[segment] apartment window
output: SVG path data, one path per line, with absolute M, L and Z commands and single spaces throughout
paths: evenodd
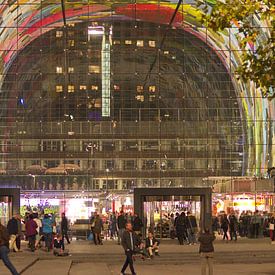
M 136 42 L 137 47 L 143 47 L 144 45 L 144 41 L 142 40 L 137 40 L 137 44 Z
M 98 91 L 98 86 L 94 85 L 92 85 L 91 88 L 91 90 L 96 91 Z
M 135 97 L 137 101 L 144 102 L 144 96 L 142 95 L 138 95 Z
M 63 36 L 63 31 L 56 31 L 56 37 L 59 38 Z
M 156 90 L 156 86 L 149 86 L 149 92 L 154 93 Z
M 74 67 L 68 67 L 68 73 L 74 73 Z
M 136 168 L 136 161 L 134 160 L 125 160 L 124 163 L 123 168 L 124 166 L 124 170 L 135 170 Z
M 168 55 L 169 53 L 169 51 L 164 51 L 164 55 Z
M 63 86 L 61 85 L 56 85 L 56 92 L 58 93 L 63 92 Z
M 120 43 L 120 41 L 118 40 L 114 40 L 113 43 L 115 45 L 119 45 Z
M 115 168 L 115 160 L 105 160 L 104 163 L 104 168 L 107 169 L 112 170 L 113 169 Z M 107 175 L 109 173 L 108 170 L 106 171 Z
M 130 40 L 125 40 L 125 44 L 127 45 L 131 45 L 132 43 L 132 41 Z
M 149 47 L 156 47 L 156 42 L 154 40 L 150 40 L 149 43 Z
M 85 85 L 80 85 L 80 90 L 86 90 L 87 88 L 87 86 Z
M 68 93 L 73 93 L 75 90 L 74 85 L 68 85 Z
M 63 68 L 58 66 L 56 68 L 56 73 L 58 74 L 62 74 L 63 72 Z
M 114 90 L 116 91 L 120 90 L 120 86 L 116 85 L 114 85 Z
M 150 103 L 151 102 L 155 100 L 156 98 L 156 96 L 154 95 L 150 95 L 149 98 Z
M 96 73 L 96 74 L 100 73 L 100 67 L 97 65 L 89 65 L 88 69 L 89 71 L 89 73 Z
M 143 86 L 139 85 L 137 87 L 137 93 L 143 93 Z
M 115 144 L 111 141 L 102 141 L 102 150 L 105 151 L 111 151 L 115 150 Z
M 69 47 L 74 47 L 75 45 L 75 41 L 73 40 L 68 40 L 68 43 Z

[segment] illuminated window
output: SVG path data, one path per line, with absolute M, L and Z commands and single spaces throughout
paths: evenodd
M 119 45 L 120 43 L 120 41 L 118 40 L 114 40 L 113 43 L 115 45 Z
M 149 101 L 154 101 L 156 96 L 154 95 L 150 95 L 149 97 Z
M 143 47 L 144 45 L 144 41 L 142 40 L 137 40 L 136 46 L 137 45 L 139 47 Z
M 74 90 L 74 85 L 68 85 L 68 93 L 72 93 L 76 90 Z
M 164 51 L 164 55 L 168 55 L 169 53 L 169 51 Z
M 100 67 L 97 65 L 89 65 L 89 73 L 100 73 Z
M 61 85 L 56 85 L 56 92 L 58 93 L 63 92 L 63 86 Z
M 120 91 L 120 87 L 118 85 L 114 85 L 114 90 L 118 91 L 119 89 Z
M 91 90 L 96 91 L 98 91 L 98 86 L 94 85 L 92 85 L 91 88 Z
M 63 72 L 63 68 L 62 67 L 58 67 L 57 65 L 56 69 L 56 73 L 61 74 Z
M 94 107 L 97 108 L 101 108 L 101 99 L 99 98 L 98 97 L 95 101 Z
M 138 95 L 135 97 L 137 101 L 144 102 L 144 96 L 142 95 Z
M 87 86 L 85 85 L 80 85 L 80 90 L 86 90 L 87 88 Z
M 149 47 L 156 47 L 156 42 L 155 41 L 151 41 L 150 39 L 149 43 Z
M 68 73 L 74 73 L 74 67 L 68 67 Z
M 59 38 L 63 36 L 63 31 L 56 31 L 56 37 Z
M 70 47 L 74 47 L 75 43 L 75 41 L 73 40 L 68 40 L 68 44 Z
M 139 85 L 137 87 L 137 93 L 143 93 L 143 86 Z
M 132 41 L 130 40 L 125 40 L 125 44 L 127 45 L 131 45 L 132 43 Z
M 154 93 L 155 93 L 156 89 L 156 87 L 154 86 L 149 86 L 149 92 Z

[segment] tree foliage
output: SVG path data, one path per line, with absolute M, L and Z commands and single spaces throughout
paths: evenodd
M 202 7 L 205 12 L 202 23 L 215 31 L 222 31 L 227 28 L 231 28 L 234 24 L 238 29 L 238 34 L 239 44 L 242 51 L 242 62 L 236 71 L 237 77 L 242 79 L 244 81 L 253 81 L 262 92 L 262 96 L 271 99 L 275 98 L 275 89 L 274 85 L 275 79 L 275 54 L 274 56 L 275 48 L 274 44 L 275 33 L 274 29 L 275 25 L 274 16 L 275 18 L 275 0 L 228 0 L 218 1 L 211 10 L 210 10 L 205 1 L 198 0 L 198 5 Z M 268 28 L 262 30 L 256 22 L 261 20 L 263 22 L 268 22 Z M 251 50 L 248 46 L 249 44 L 254 46 Z

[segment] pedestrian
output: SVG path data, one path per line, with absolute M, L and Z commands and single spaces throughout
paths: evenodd
M 99 215 L 97 213 L 97 216 L 95 218 L 94 223 L 95 221 L 93 230 L 95 238 L 95 244 L 98 245 L 103 245 L 102 239 L 101 237 L 101 233 L 103 229 L 103 222 Z
M 125 230 L 126 222 L 126 218 L 123 211 L 121 211 L 117 219 L 118 235 L 118 243 L 119 245 L 123 234 Z
M 125 275 L 125 271 L 129 265 L 132 275 L 136 275 L 136 273 L 134 269 L 133 261 L 133 257 L 135 250 L 135 248 L 137 244 L 138 238 L 136 234 L 133 230 L 132 227 L 132 225 L 129 221 L 126 225 L 126 230 L 124 230 L 124 231 L 121 238 L 121 243 L 123 247 L 125 252 L 126 258 L 125 262 L 121 270 L 121 275 Z
M 229 216 L 228 220 L 229 220 L 230 237 L 231 242 L 232 241 L 234 237 L 235 241 L 237 241 L 237 229 L 238 223 L 237 218 L 234 213 L 231 213 Z
M 8 255 L 9 251 L 9 236 L 7 228 L 3 225 L 1 224 L 1 220 L 0 222 L 0 257 L 2 260 L 4 264 L 10 271 L 12 275 L 19 275 L 19 274 L 9 259 Z
M 110 216 L 110 238 L 113 239 L 117 236 L 117 218 L 115 212 Z
M 213 233 L 210 233 L 210 230 L 207 228 L 206 227 L 203 234 L 202 232 L 199 236 L 198 240 L 200 244 L 199 252 L 201 257 L 201 275 L 206 275 L 207 267 L 209 271 L 208 275 L 213 275 L 213 265 L 214 249 L 213 242 L 215 239 L 215 237 Z
M 67 244 L 70 244 L 70 241 L 68 235 L 69 223 L 67 217 L 66 218 L 65 213 L 62 213 L 61 228 L 62 238 L 64 243 L 64 238 L 66 238 Z
M 29 218 L 26 223 L 26 236 L 28 239 L 31 251 L 34 252 L 35 250 L 35 242 L 36 238 L 37 230 L 36 230 L 38 226 L 34 220 L 34 217 L 32 213 L 31 215 L 30 213 Z
M 39 246 L 40 241 L 42 237 L 42 222 L 39 217 L 38 214 L 39 213 L 33 213 L 34 219 L 35 223 L 36 222 L 37 226 L 36 230 L 37 231 L 36 233 L 35 246 L 36 250 Z
M 9 248 L 11 251 L 18 252 L 19 250 L 16 244 L 16 240 L 18 233 L 18 225 L 16 217 L 16 215 L 15 215 L 8 221 L 7 228 L 8 232 L 10 237 Z
M 49 252 L 52 246 L 52 242 L 53 228 L 53 222 L 51 218 L 50 218 L 48 214 L 45 214 L 43 219 L 42 222 L 42 230 L 45 241 L 46 250 Z
M 197 224 L 195 216 L 193 215 L 189 212 L 187 212 L 186 222 L 187 228 L 187 232 L 188 240 L 189 244 L 193 244 L 192 245 L 196 243 L 196 236 Z
M 96 238 L 94 230 L 95 225 L 95 221 L 97 214 L 97 212 L 94 212 L 94 215 L 91 215 L 91 222 L 90 220 L 91 227 L 91 232 L 93 235 L 93 240 L 95 245 L 97 245 Z
M 186 236 L 186 216 L 184 212 L 182 212 L 176 219 L 176 229 L 178 240 L 180 245 L 182 245 L 184 244 L 184 240 Z
M 228 215 L 224 214 L 221 219 L 221 227 L 223 231 L 223 240 L 227 239 L 225 240 L 228 241 L 228 234 L 229 222 L 227 218 L 227 216 Z
M 136 214 L 134 214 L 133 223 L 132 221 L 133 229 L 134 230 L 136 234 L 141 235 L 142 235 L 141 231 L 143 227 L 143 223 L 140 217 Z
M 22 228 L 21 215 L 19 214 L 17 214 L 16 217 L 18 229 L 18 233 L 16 237 L 16 245 L 18 249 L 18 252 L 21 252 L 21 244 Z

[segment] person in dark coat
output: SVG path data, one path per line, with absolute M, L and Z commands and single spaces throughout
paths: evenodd
M 224 234 L 223 235 L 223 240 L 225 240 L 225 238 L 228 242 L 228 234 L 227 234 L 229 226 L 229 222 L 226 215 L 225 213 L 221 219 L 221 229 L 222 229 Z
M 93 231 L 95 238 L 95 244 L 98 245 L 103 245 L 102 239 L 101 237 L 101 233 L 103 229 L 103 222 L 99 215 L 98 214 L 95 218 L 94 223 Z
M 30 248 L 33 253 L 35 250 L 35 243 L 37 231 L 36 228 L 38 227 L 36 223 L 33 218 L 33 214 L 30 214 L 29 219 L 26 223 L 26 235 L 29 241 Z
M 143 228 L 143 223 L 140 217 L 136 214 L 135 213 L 132 224 L 133 226 L 133 230 L 134 230 L 136 234 L 141 234 L 142 226 Z
M 123 233 L 121 240 L 121 243 L 125 252 L 126 258 L 125 262 L 121 270 L 121 274 L 124 275 L 125 275 L 125 271 L 129 264 L 132 275 L 136 275 L 133 264 L 133 256 L 135 252 L 135 249 L 138 244 L 138 237 L 132 228 L 132 225 L 129 221 L 126 225 L 126 229 Z
M 237 231 L 238 221 L 235 215 L 233 213 L 229 215 L 229 222 L 230 236 L 230 240 L 232 241 L 234 237 L 235 241 L 237 241 Z
M 215 239 L 215 237 L 213 233 L 210 233 L 210 231 L 207 227 L 204 231 L 204 233 L 201 233 L 199 236 L 198 241 L 200 244 L 199 252 L 201 257 L 202 262 L 201 269 L 201 275 L 206 275 L 206 270 L 208 266 L 209 273 L 207 274 L 212 275 L 213 275 L 213 263 L 214 249 L 213 242 Z
M 70 244 L 70 241 L 68 235 L 69 223 L 67 217 L 66 218 L 65 213 L 62 213 L 61 228 L 62 238 L 64 243 L 64 238 L 66 238 L 68 244 Z
M 186 237 L 186 216 L 184 212 L 182 212 L 176 219 L 176 224 L 175 224 L 178 240 L 180 245 L 183 245 L 184 240 Z
M 118 244 L 120 244 L 120 241 L 125 230 L 126 223 L 126 221 L 127 223 L 126 218 L 123 211 L 121 211 L 117 219 L 118 235 Z
M 19 274 L 9 259 L 8 255 L 9 251 L 9 236 L 7 228 L 0 223 L 0 257 L 2 260 L 4 264 L 10 271 L 12 275 L 19 275 Z
M 16 240 L 18 233 L 18 223 L 16 217 L 17 216 L 13 216 L 8 222 L 7 226 L 8 232 L 10 236 L 10 238 L 9 249 L 15 252 L 17 252 L 19 250 L 16 244 Z

